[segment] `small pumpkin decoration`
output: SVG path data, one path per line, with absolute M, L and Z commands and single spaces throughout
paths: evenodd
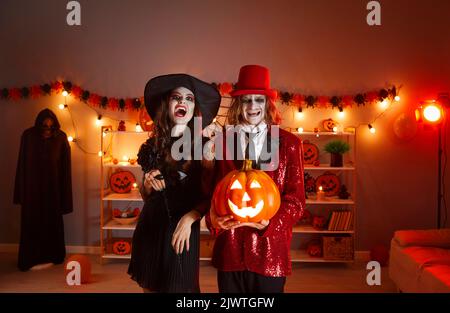
M 131 191 L 134 183 L 136 182 L 135 176 L 129 171 L 125 171 L 119 169 L 110 176 L 110 187 L 113 192 L 118 193 L 127 193 Z
M 323 121 L 323 129 L 326 131 L 332 132 L 334 131 L 334 127 L 339 127 L 339 123 L 330 118 Z
M 119 162 L 117 158 L 113 158 L 112 162 L 113 162 L 114 165 L 117 165 Z
M 323 216 L 314 216 L 313 218 L 312 225 L 315 229 L 320 230 L 321 230 L 325 229 L 326 223 L 326 218 Z
M 113 253 L 119 255 L 123 255 L 130 254 L 131 252 L 131 245 L 128 241 L 124 240 L 116 240 L 113 245 Z
M 312 143 L 307 140 L 303 140 L 303 156 L 304 164 L 315 164 L 316 160 L 317 162 L 319 158 L 319 149 L 316 145 Z
M 223 178 L 216 187 L 213 196 L 213 203 L 218 216 L 232 215 L 235 220 L 242 222 L 259 222 L 262 220 L 269 220 L 275 215 L 279 208 L 281 199 L 279 191 L 273 180 L 263 171 L 252 169 L 252 160 L 244 160 L 242 169 L 232 171 Z
M 312 241 L 308 243 L 306 251 L 312 257 L 322 257 L 323 253 L 322 245 L 320 241 L 318 240 L 312 240 Z
M 64 264 L 65 276 L 66 277 L 73 270 L 69 265 L 69 269 L 67 266 L 70 262 L 74 261 L 78 263 L 80 267 L 80 284 L 89 283 L 91 279 L 91 268 L 92 268 L 90 259 L 87 255 L 75 254 L 77 255 L 72 255 L 68 257 Z
M 135 158 L 131 158 L 130 157 L 129 162 L 130 165 L 134 165 L 136 163 L 136 159 Z
M 153 129 L 153 122 L 146 109 L 141 109 L 139 113 L 139 124 L 144 131 L 151 132 Z
M 330 172 L 325 172 L 325 173 L 317 177 L 315 182 L 316 186 L 316 190 L 318 190 L 320 185 L 321 187 L 322 185 L 322 189 L 325 193 L 325 196 L 335 196 L 338 194 L 341 185 L 338 176 Z
M 121 120 L 119 123 L 118 127 L 118 131 L 126 131 L 126 126 L 125 121 Z

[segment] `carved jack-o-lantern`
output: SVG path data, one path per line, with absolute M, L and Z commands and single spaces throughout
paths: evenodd
M 325 131 L 330 131 L 330 132 L 334 131 L 334 127 L 338 127 L 339 125 L 339 123 L 331 119 L 327 119 L 323 121 L 323 127 Z
M 321 187 L 322 185 L 322 190 L 324 191 L 326 196 L 333 196 L 337 195 L 340 189 L 340 181 L 338 177 L 334 174 L 330 172 L 325 172 L 324 174 L 317 177 L 316 180 L 316 189 L 318 190 L 320 185 Z
M 136 181 L 135 177 L 130 171 L 126 171 L 118 170 L 110 176 L 110 187 L 113 192 L 118 193 L 126 193 L 130 192 L 133 186 L 133 185 Z
M 119 255 L 125 255 L 130 253 L 131 251 L 131 244 L 128 242 L 124 240 L 118 240 L 114 242 L 113 247 L 113 253 Z
M 307 140 L 303 140 L 303 156 L 304 164 L 316 164 L 319 158 L 319 149 L 316 145 L 312 143 Z
M 243 222 L 259 222 L 262 220 L 268 220 L 274 216 L 279 208 L 280 204 L 280 194 L 276 185 L 270 177 L 263 171 L 252 169 L 252 161 L 248 160 L 244 160 L 242 169 L 233 171 L 227 174 L 215 188 L 213 199 L 216 212 L 219 216 L 232 215 L 234 219 Z

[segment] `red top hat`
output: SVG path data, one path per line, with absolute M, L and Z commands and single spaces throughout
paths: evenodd
M 276 90 L 270 89 L 270 78 L 269 69 L 265 67 L 258 65 L 246 65 L 240 68 L 238 83 L 237 81 L 236 88 L 230 93 L 232 97 L 247 94 L 260 94 L 265 95 L 275 100 L 277 94 Z

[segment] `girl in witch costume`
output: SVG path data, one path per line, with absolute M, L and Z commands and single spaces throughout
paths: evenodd
M 154 123 L 154 136 L 141 146 L 138 156 L 138 161 L 144 172 L 144 177 L 141 192 L 145 203 L 134 232 L 132 244 L 132 254 L 128 272 L 131 276 L 145 291 L 158 292 L 200 292 L 199 283 L 199 249 L 200 219 L 209 207 L 207 185 L 207 169 L 212 167 L 203 161 L 194 160 L 194 116 L 202 118 L 202 128 L 211 123 L 218 111 L 221 99 L 220 94 L 213 86 L 187 74 L 172 74 L 155 77 L 147 83 L 144 94 L 146 108 Z M 189 139 L 190 157 L 176 161 L 172 152 L 176 142 L 180 143 L 180 137 Z
M 302 148 L 300 140 L 294 135 L 279 128 L 278 155 L 278 167 L 273 170 L 265 170 L 278 187 L 281 197 L 280 208 L 271 220 L 263 220 L 259 223 L 241 222 L 233 220 L 231 216 L 217 217 L 213 206 L 206 217 L 207 224 L 212 233 L 217 236 L 214 247 L 212 262 L 218 270 L 218 286 L 220 292 L 283 292 L 286 276 L 291 273 L 290 250 L 293 226 L 302 216 L 305 206 L 305 198 L 303 180 Z M 253 161 L 253 168 L 259 169 L 263 163 L 272 162 L 261 157 L 263 146 L 267 147 L 271 141 L 271 126 L 280 123 L 280 116 L 274 104 L 276 92 L 269 88 L 269 72 L 267 68 L 256 65 L 248 65 L 241 68 L 236 88 L 232 93 L 233 100 L 228 113 L 228 124 L 237 125 L 234 143 L 240 144 L 241 149 L 227 149 L 226 140 L 228 132 L 224 132 L 223 154 L 228 156 L 220 159 L 216 156 L 214 180 L 216 184 L 232 170 L 241 169 L 244 158 Z M 234 157 L 229 158 L 229 150 L 235 151 Z M 244 154 L 237 158 L 237 151 Z

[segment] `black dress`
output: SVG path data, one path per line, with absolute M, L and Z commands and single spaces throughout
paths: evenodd
M 21 205 L 21 227 L 18 266 L 20 270 L 25 271 L 37 264 L 46 263 L 53 263 L 58 264 L 63 262 L 66 254 L 64 236 L 63 215 L 73 212 L 71 177 L 71 156 L 70 147 L 65 133 L 59 129 L 59 124 L 54 113 L 47 109 L 40 112 L 37 118 L 35 127 L 25 130 L 22 136 L 15 180 L 14 203 Z M 41 135 L 39 126 L 46 117 L 54 120 L 56 128 L 50 138 L 45 138 Z
M 139 218 L 133 237 L 131 259 L 128 272 L 131 276 L 141 287 L 160 292 L 200 292 L 199 283 L 199 250 L 200 224 L 199 220 L 192 224 L 189 252 L 184 248 L 182 255 L 176 254 L 171 244 L 173 234 L 179 220 L 185 214 L 198 206 L 204 199 L 201 189 L 201 167 L 198 162 L 193 161 L 187 171 L 183 172 L 183 161 L 177 161 L 176 178 L 171 180 L 168 174 L 163 171 L 161 166 L 158 166 L 158 156 L 156 151 L 151 151 L 152 139 L 149 139 L 140 149 L 138 160 L 146 173 L 153 168 L 159 168 L 165 179 L 166 187 L 164 191 L 152 191 L 145 201 L 144 206 Z M 148 164 L 149 158 L 153 164 Z

